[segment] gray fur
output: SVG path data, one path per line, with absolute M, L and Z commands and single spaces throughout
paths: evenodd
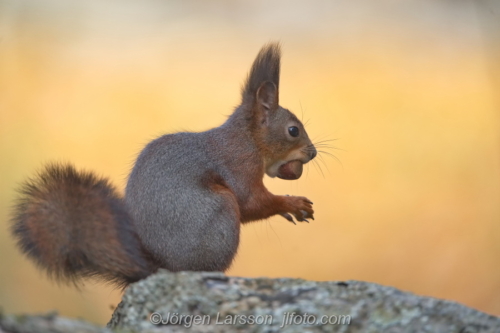
M 179 133 L 162 136 L 147 145 L 140 155 L 130 176 L 126 190 L 125 201 L 143 244 L 160 266 L 172 271 L 191 270 L 223 271 L 229 267 L 238 247 L 240 222 L 237 207 L 239 200 L 245 201 L 245 197 L 238 198 L 234 195 L 222 195 L 213 191 L 203 183 L 208 171 L 221 175 L 231 189 L 241 187 L 237 180 L 241 178 L 240 173 L 245 174 L 260 164 L 257 152 L 251 154 L 243 166 L 240 161 L 228 159 L 234 149 L 243 149 L 247 151 L 252 145 L 245 133 L 240 135 L 241 147 L 236 141 L 222 142 L 218 138 L 239 135 L 229 126 L 223 126 L 206 132 L 198 133 Z M 189 154 L 184 153 L 189 150 Z

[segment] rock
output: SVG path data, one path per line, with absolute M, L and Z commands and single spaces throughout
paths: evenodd
M 69 319 L 59 316 L 54 312 L 43 315 L 4 315 L 0 313 L 0 333 L 72 333 L 113 333 L 110 329 L 99 327 L 86 322 L 82 320 Z
M 421 297 L 389 287 L 359 281 L 331 282 L 318 282 L 295 279 L 256 279 L 228 277 L 220 273 L 198 273 L 190 272 L 172 273 L 161 271 L 128 287 L 107 328 L 101 328 L 83 321 L 64 318 L 54 313 L 40 316 L 16 315 L 0 315 L 0 333 L 104 333 L 119 332 L 123 333 L 144 332 L 341 332 L 350 333 L 401 332 L 464 333 L 500 333 L 500 318 L 486 314 L 456 303 L 428 297 Z
M 228 277 L 221 273 L 200 273 L 188 272 L 172 273 L 162 271 L 132 285 L 127 289 L 121 302 L 114 313 L 107 327 L 152 332 L 228 332 L 350 332 L 403 332 L 500 333 L 500 318 L 492 316 L 453 302 L 418 296 L 389 287 L 359 281 L 333 282 L 316 282 L 297 279 L 256 279 Z

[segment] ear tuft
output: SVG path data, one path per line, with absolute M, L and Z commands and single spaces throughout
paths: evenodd
M 250 100 L 256 97 L 259 98 L 257 95 L 259 90 L 264 86 L 266 81 L 273 84 L 275 92 L 274 92 L 276 103 L 278 105 L 278 97 L 280 73 L 280 65 L 281 51 L 279 43 L 275 42 L 267 44 L 261 49 L 254 62 L 242 91 L 242 97 L 243 101 Z

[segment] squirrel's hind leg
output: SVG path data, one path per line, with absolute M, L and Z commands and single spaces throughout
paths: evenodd
M 240 212 L 236 197 L 220 176 L 214 172 L 208 172 L 196 181 L 192 181 L 188 187 L 185 186 L 182 192 L 177 192 L 175 200 L 168 202 L 158 202 L 154 205 L 160 210 L 156 215 L 136 215 L 136 221 L 142 221 L 145 227 L 138 227 L 140 237 L 147 250 L 151 253 L 160 267 L 173 271 L 224 271 L 229 268 L 237 251 L 239 243 L 240 221 Z M 149 214 L 157 209 L 150 209 L 144 213 Z M 151 227 L 146 226 L 153 223 L 157 226 Z

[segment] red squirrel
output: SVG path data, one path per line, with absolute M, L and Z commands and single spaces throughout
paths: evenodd
M 298 117 L 278 104 L 281 50 L 279 43 L 271 43 L 264 46 L 257 55 L 243 88 L 241 103 L 221 126 L 199 133 L 184 132 L 164 135 L 147 144 L 138 157 L 129 177 L 124 197 L 106 179 L 89 172 L 78 171 L 70 164 L 50 164 L 34 178 L 23 183 L 12 220 L 12 232 L 21 250 L 40 267 L 58 280 L 78 282 L 80 278 L 95 277 L 124 286 L 144 278 L 161 268 L 173 271 L 226 271 L 231 264 L 238 248 L 241 223 L 264 219 L 278 214 L 292 222 L 313 219 L 312 202 L 305 197 L 273 195 L 263 184 L 263 174 L 288 180 L 299 179 L 303 166 L 316 156 L 317 152 Z

